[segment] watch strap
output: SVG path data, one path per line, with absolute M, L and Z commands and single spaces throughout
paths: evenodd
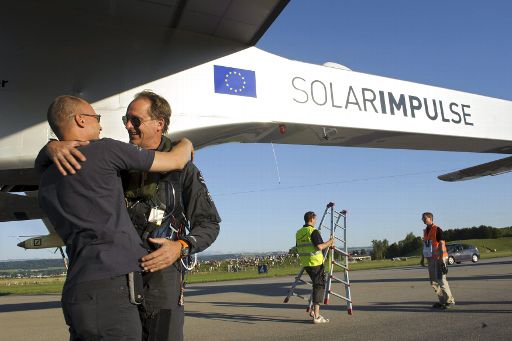
M 179 239 L 177 240 L 182 246 L 182 248 L 189 248 L 189 246 L 187 242 L 183 240 Z

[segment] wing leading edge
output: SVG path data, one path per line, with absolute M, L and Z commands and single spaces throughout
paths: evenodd
M 475 179 L 480 177 L 487 176 L 491 176 L 498 175 L 512 171 L 512 156 L 509 157 L 490 162 L 467 168 L 438 176 L 438 179 L 445 181 L 451 182 L 467 180 Z

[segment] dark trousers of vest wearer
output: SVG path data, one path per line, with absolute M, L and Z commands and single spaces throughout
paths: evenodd
M 319 304 L 323 301 L 325 286 L 325 280 L 324 265 L 322 264 L 317 266 L 305 267 L 306 271 L 310 277 L 313 285 L 313 291 L 312 296 L 314 304 Z
M 79 283 L 65 290 L 62 295 L 62 307 L 66 323 L 69 327 L 71 341 L 108 340 L 141 340 L 142 329 L 137 306 L 130 303 L 127 275 L 112 278 Z
M 184 307 L 179 305 L 179 297 L 181 285 L 181 274 L 177 269 L 175 264 L 168 268 L 152 273 L 147 273 L 143 274 L 145 303 L 140 312 L 140 316 L 143 328 L 143 341 L 183 341 L 184 313 Z

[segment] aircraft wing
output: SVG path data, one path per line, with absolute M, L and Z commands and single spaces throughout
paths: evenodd
M 39 207 L 37 197 L 37 191 L 27 192 L 23 195 L 16 194 L 0 191 L 0 222 L 17 221 L 35 219 L 41 219 L 46 227 L 49 233 L 48 235 L 35 236 L 20 242 L 17 246 L 27 249 L 34 249 L 51 248 L 64 246 L 63 242 L 56 232 L 54 227 L 44 213 Z
M 44 215 L 38 204 L 37 197 L 19 195 L 5 192 L 0 192 L 0 222 L 25 220 L 34 219 L 41 219 Z
M 10 117 L 0 128 L 0 222 L 42 218 L 36 199 L 11 193 L 37 190 L 39 178 L 32 167 L 35 152 L 45 144 L 52 133 L 48 130 L 44 115 L 49 99 L 63 93 L 73 94 L 85 98 L 93 103 L 132 88 L 186 69 L 255 44 L 287 5 L 290 0 L 221 0 L 213 1 L 191 0 L 101 0 L 75 1 L 58 0 L 47 3 L 34 1 L 24 2 L 9 1 L 2 5 L 0 20 L 3 30 L 0 40 L 3 50 L 0 61 L 0 113 Z M 107 109 L 119 127 L 119 119 L 112 114 L 126 110 L 120 102 L 107 100 L 107 108 L 100 104 L 99 110 Z M 124 63 L 121 56 L 132 56 L 134 60 Z M 124 133 L 113 137 L 125 140 Z
M 60 247 L 64 245 L 63 241 L 57 234 L 51 222 L 45 217 L 44 213 L 39 207 L 37 199 L 37 191 L 33 192 L 28 192 L 24 195 L 14 194 L 6 192 L 0 191 L 0 222 L 17 221 L 35 219 L 41 219 L 50 233 L 47 235 L 35 236 L 18 243 L 18 246 L 27 249 L 34 249 Z
M 155 0 L 69 1 L 58 0 L 50 2 L 7 1 L 3 6 L 0 16 L 3 30 L 0 36 L 0 111 L 5 119 L 0 128 L 0 189 L 3 220 L 33 219 L 40 216 L 31 199 L 4 194 L 8 192 L 23 192 L 37 190 L 38 177 L 31 168 L 39 149 L 47 143 L 52 134 L 44 116 L 49 103 L 56 95 L 69 94 L 85 98 L 102 116 L 103 136 L 126 141 L 127 137 L 121 119 L 134 94 L 145 89 L 150 89 L 170 100 L 172 109 L 171 130 L 173 139 L 188 136 L 197 148 L 228 142 L 306 144 L 310 145 L 457 151 L 512 154 L 512 102 L 473 94 L 282 58 L 252 46 L 284 8 L 289 1 L 269 0 Z M 19 209 L 25 204 L 29 209 Z
M 2 169 L 0 172 L 0 191 L 5 192 L 25 192 L 30 191 L 37 190 L 39 182 L 39 176 L 35 169 L 31 168 L 22 168 L 18 169 Z
M 289 0 L 218 0 L 214 1 L 194 0 L 158 0 L 154 1 L 142 0 L 101 0 L 73 1 L 62 0 L 42 3 L 31 1 L 29 6 L 24 2 L 9 1 L 3 5 L 3 11 L 14 15 L 22 20 L 31 15 L 37 15 L 51 18 L 57 13 L 60 22 L 65 18 L 75 21 L 92 22 L 96 25 L 103 25 L 105 21 L 118 24 L 129 24 L 136 25 L 143 29 L 150 27 L 159 27 L 170 30 L 176 30 L 198 34 L 235 42 L 248 46 L 254 46 L 289 2 Z
M 467 168 L 453 172 L 438 176 L 438 179 L 445 181 L 452 182 L 458 181 L 469 180 L 479 178 L 485 176 L 491 176 L 498 175 L 512 171 L 512 157 L 505 158 L 490 162 Z

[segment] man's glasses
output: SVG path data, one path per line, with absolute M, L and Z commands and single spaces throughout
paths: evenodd
M 101 115 L 97 114 L 79 114 L 83 116 L 95 117 L 97 119 L 98 123 L 100 123 L 101 117 Z
M 143 121 L 138 118 L 138 117 L 130 115 L 126 115 L 121 117 L 124 125 L 126 126 L 128 122 L 129 121 L 130 121 L 134 128 L 139 128 L 141 124 L 147 122 L 155 120 L 156 119 L 150 119 Z

